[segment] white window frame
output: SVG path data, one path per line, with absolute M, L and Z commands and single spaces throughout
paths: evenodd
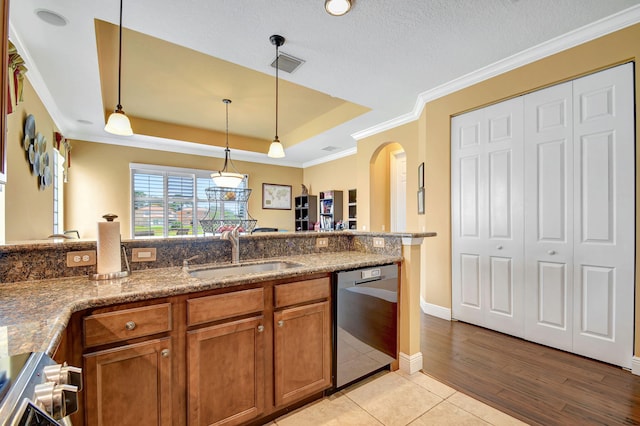
M 209 179 L 208 187 L 216 186 L 210 176 L 213 171 L 209 170 L 184 168 L 176 167 L 137 163 L 130 163 L 130 215 L 131 213 L 130 230 L 133 239 L 140 238 L 167 238 L 204 236 L 204 233 L 200 231 L 198 212 L 198 179 Z M 163 197 L 164 213 L 163 235 L 153 236 L 135 236 L 135 199 L 134 176 L 136 173 L 157 174 L 163 175 L 164 181 L 163 187 L 164 191 Z M 194 187 L 192 203 L 193 207 L 193 234 L 181 236 L 173 236 L 169 237 L 169 222 L 168 207 L 169 203 L 167 179 L 169 175 L 175 176 L 188 177 L 192 177 Z M 245 184 L 248 189 L 248 175 L 245 173 Z M 244 214 L 248 216 L 248 209 L 245 209 Z

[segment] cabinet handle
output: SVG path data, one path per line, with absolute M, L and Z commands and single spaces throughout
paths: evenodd
M 283 320 L 279 320 L 277 324 L 278 324 L 278 327 L 283 327 L 284 323 L 284 321 Z
M 125 325 L 126 330 L 128 330 L 130 331 L 135 329 L 136 327 L 136 323 L 133 321 L 128 321 Z
M 170 353 L 169 349 L 163 349 L 161 352 L 161 356 L 165 358 L 168 358 L 170 354 Z
M 549 250 L 547 253 L 550 255 L 555 255 L 556 253 L 556 251 L 554 250 Z
M 503 248 L 503 246 L 502 245 L 498 245 L 496 248 L 499 250 L 502 250 Z
M 257 331 L 260 333 L 262 333 L 264 330 L 264 326 L 262 325 L 260 325 L 257 327 Z

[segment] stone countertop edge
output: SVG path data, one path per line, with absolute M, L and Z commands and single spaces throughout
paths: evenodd
M 238 275 L 215 279 L 201 279 L 192 277 L 178 267 L 163 268 L 135 271 L 128 277 L 115 280 L 92 281 L 86 276 L 20 282 L 4 285 L 0 290 L 0 357 L 28 352 L 45 352 L 50 355 L 54 353 L 72 314 L 85 309 L 192 293 L 272 280 L 300 277 L 317 273 L 325 273 L 401 262 L 403 257 L 348 251 L 272 258 L 248 263 L 262 263 L 273 260 L 300 263 L 302 266 L 282 270 Z M 207 265 L 194 265 L 194 269 L 201 269 Z M 220 267 L 225 264 L 217 264 L 211 266 Z M 420 234 L 406 234 L 415 237 Z
M 357 231 L 346 230 L 342 231 L 309 231 L 287 232 L 268 232 L 252 234 L 240 234 L 240 238 L 267 239 L 308 238 L 312 236 L 336 236 L 343 235 L 363 237 L 375 237 L 418 238 L 434 237 L 438 234 L 434 232 L 407 232 L 399 233 L 379 232 Z M 76 245 L 85 246 L 95 246 L 97 240 L 85 239 L 55 239 L 53 240 L 42 240 L 9 242 L 0 246 L 0 252 L 8 253 L 17 251 L 59 248 L 63 246 L 72 246 Z M 142 245 L 146 242 L 182 244 L 186 241 L 197 241 L 216 240 L 220 239 L 220 235 L 210 236 L 189 236 L 178 238 L 152 238 L 126 239 L 121 242 L 127 245 L 129 244 Z

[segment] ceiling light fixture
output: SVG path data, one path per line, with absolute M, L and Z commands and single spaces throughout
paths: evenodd
M 116 109 L 109 117 L 104 130 L 113 134 L 124 136 L 129 136 L 133 135 L 130 121 L 123 110 L 121 103 L 121 80 L 122 58 L 122 30 L 123 0 L 120 0 L 120 14 L 119 37 L 119 47 L 118 70 L 118 103 Z
M 325 0 L 325 8 L 328 13 L 333 16 L 340 16 L 344 15 L 349 12 L 352 6 L 351 0 Z
M 270 38 L 271 43 L 276 46 L 276 90 L 275 117 L 275 137 L 271 144 L 267 156 L 273 158 L 281 158 L 285 157 L 283 146 L 279 140 L 278 133 L 278 74 L 279 66 L 278 68 L 279 47 L 283 45 L 285 41 L 285 38 L 279 35 L 271 35 Z
M 225 160 L 222 170 L 212 173 L 211 177 L 215 184 L 219 187 L 237 188 L 241 184 L 245 177 L 245 175 L 238 172 L 231 160 L 228 138 L 229 134 L 229 130 L 228 119 L 229 115 L 228 110 L 228 106 L 232 101 L 228 99 L 222 99 L 226 106 L 226 137 Z M 228 171 L 229 164 L 235 172 Z

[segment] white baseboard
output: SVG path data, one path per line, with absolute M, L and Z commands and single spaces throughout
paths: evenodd
M 634 356 L 632 359 L 632 367 L 631 372 L 635 375 L 639 375 L 640 377 L 640 357 Z
M 421 298 L 420 303 L 421 310 L 426 314 L 440 318 L 446 320 L 451 320 L 451 309 L 428 303 Z
M 412 355 L 408 355 L 404 353 L 400 352 L 399 357 L 399 367 L 401 371 L 410 375 L 418 372 L 422 370 L 423 366 L 423 357 L 421 352 L 418 352 Z

